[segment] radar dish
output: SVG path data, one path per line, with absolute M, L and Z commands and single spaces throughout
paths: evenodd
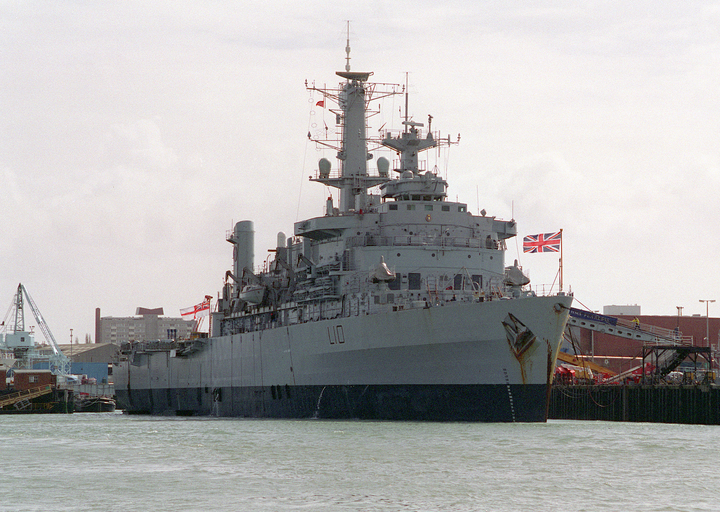
M 356 80 L 364 82 L 368 80 L 373 73 L 371 72 L 358 72 L 344 71 L 340 71 L 335 73 L 341 77 L 345 78 L 349 80 Z

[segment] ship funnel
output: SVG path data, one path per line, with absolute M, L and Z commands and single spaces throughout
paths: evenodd
M 254 229 L 252 221 L 241 221 L 235 224 L 233 235 L 234 249 L 234 267 L 233 271 L 235 276 L 239 279 L 243 274 L 243 270 L 246 268 L 252 271 L 254 268 Z
M 288 257 L 288 249 L 286 245 L 286 235 L 282 232 L 278 232 L 276 239 L 276 259 L 279 261 L 286 262 L 290 261 Z

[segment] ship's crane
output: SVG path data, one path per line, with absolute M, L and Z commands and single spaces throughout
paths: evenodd
M 21 282 L 18 287 L 11 306 L 2 324 L 4 333 L 0 338 L 0 346 L 8 350 L 12 350 L 17 361 L 15 365 L 30 369 L 34 360 L 43 359 L 38 354 L 35 346 L 33 333 L 25 330 L 24 311 L 25 298 L 41 331 L 52 349 L 52 354 L 47 359 L 51 373 L 58 375 L 70 375 L 71 362 L 62 352 L 36 304 Z M 12 323 L 7 323 L 10 318 Z

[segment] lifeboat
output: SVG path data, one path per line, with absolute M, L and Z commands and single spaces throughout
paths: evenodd
M 250 304 L 256 305 L 262 303 L 265 295 L 265 286 L 258 284 L 250 284 L 243 287 L 239 295 L 240 299 Z

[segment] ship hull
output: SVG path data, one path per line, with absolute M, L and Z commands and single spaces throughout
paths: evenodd
M 545 421 L 547 417 L 548 391 L 571 297 L 557 296 L 469 303 L 449 303 L 443 307 L 422 308 L 306 323 L 208 339 L 198 351 L 183 357 L 171 350 L 153 351 L 138 346 L 114 371 L 118 408 L 134 413 L 283 418 L 314 418 L 455 421 Z
M 142 389 L 118 394 L 120 403 L 133 403 L 125 410 L 131 414 L 161 414 L 183 416 L 208 415 L 235 417 L 300 419 L 305 418 L 414 421 L 539 422 L 547 420 L 546 405 L 547 387 L 543 385 L 353 385 L 347 386 L 241 387 L 217 388 L 205 392 L 204 388 L 190 388 Z

